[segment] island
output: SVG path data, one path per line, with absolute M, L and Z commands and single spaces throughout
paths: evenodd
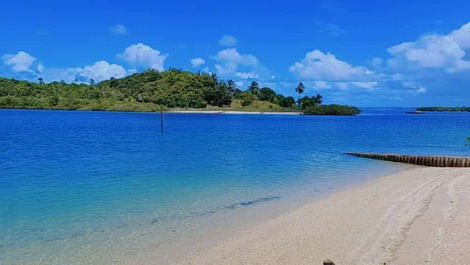
M 421 107 L 417 108 L 417 111 L 425 111 L 442 112 L 470 112 L 470 107 L 467 107 L 463 106 L 461 107 Z
M 46 83 L 42 77 L 38 78 L 38 82 L 23 81 L 12 79 L 0 78 L 0 109 L 7 109 L 76 110 L 101 111 L 120 111 L 151 112 L 164 111 L 178 113 L 241 113 L 256 114 L 263 113 L 319 115 L 354 115 L 360 113 L 359 109 L 355 107 L 334 104 L 330 105 L 324 105 L 322 96 L 318 94 L 311 97 L 306 96 L 301 97 L 306 87 L 301 83 L 294 89 L 298 94 L 298 99 L 280 94 L 268 87 L 260 87 L 258 82 L 252 81 L 246 90 L 241 90 L 233 80 L 223 81 L 214 73 L 195 73 L 178 69 L 170 69 L 165 71 L 149 70 L 118 79 L 113 78 L 97 83 L 92 79 L 87 81 L 77 80 L 71 84 L 63 81 Z

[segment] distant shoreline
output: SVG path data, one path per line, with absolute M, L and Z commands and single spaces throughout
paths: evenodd
M 281 112 L 271 111 L 273 112 L 265 111 L 252 111 L 218 110 L 164 110 L 163 113 L 166 114 L 209 114 L 232 115 L 285 115 L 294 116 L 303 115 L 303 112 Z M 61 109 L 44 109 L 22 108 L 0 108 L 0 110 L 14 110 L 37 111 L 59 111 L 82 112 L 95 112 L 118 113 L 146 113 L 159 114 L 159 111 L 136 111 L 114 110 L 83 110 Z
M 359 109 L 356 113 L 348 113 L 347 110 L 355 107 L 343 106 L 339 106 L 340 110 L 334 109 L 338 107 L 335 105 L 326 105 L 324 106 L 319 106 L 319 110 L 320 109 L 324 108 L 323 112 L 312 112 L 308 109 L 304 111 L 267 111 L 233 110 L 170 110 L 172 109 L 163 110 L 163 114 L 206 114 L 229 115 L 263 115 L 296 116 L 304 115 L 313 116 L 354 116 L 360 113 Z M 52 109 L 30 108 L 0 108 L 0 110 L 17 110 L 50 111 L 63 111 L 86 112 L 104 112 L 127 113 L 150 113 L 159 114 L 160 110 L 148 111 L 120 110 L 108 110 L 70 109 Z
M 470 112 L 470 107 L 419 107 L 415 109 L 418 111 L 437 112 Z

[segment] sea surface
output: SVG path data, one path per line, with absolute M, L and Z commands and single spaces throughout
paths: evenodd
M 470 113 L 427 113 L 423 115 L 405 114 L 406 108 L 370 108 L 355 117 L 164 114 L 164 133 L 160 132 L 160 114 L 149 113 L 0 110 L 0 264 L 118 264 L 137 263 L 143 256 L 157 264 L 166 264 L 187 248 L 188 253 L 197 246 L 204 247 L 204 238 L 222 238 L 225 233 L 282 213 L 286 210 L 334 191 L 407 167 L 402 165 L 347 156 L 343 152 L 376 152 L 406 154 L 447 155 L 470 156 L 470 146 L 466 146 L 466 137 L 470 136 Z

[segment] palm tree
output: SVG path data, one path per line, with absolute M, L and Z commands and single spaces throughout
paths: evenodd
M 315 105 L 320 105 L 322 102 L 323 97 L 319 94 L 318 94 L 314 97 L 312 97 L 312 99 Z
M 227 83 L 228 88 L 230 91 L 234 91 L 236 89 L 236 85 L 235 81 L 231 80 L 228 80 Z
M 252 81 L 249 87 L 248 88 L 249 92 L 250 92 L 254 95 L 258 95 L 259 93 L 259 85 L 256 81 Z
M 217 73 L 213 72 L 212 74 L 211 72 L 211 77 L 214 83 L 218 83 L 219 80 L 218 79 Z
M 304 92 L 305 88 L 305 87 L 301 81 L 296 88 L 297 89 L 295 89 L 299 96 L 298 99 L 298 103 L 300 106 L 301 98 L 301 94 Z
M 235 81 L 232 80 L 228 80 L 227 83 L 227 88 L 228 90 L 232 96 L 236 96 L 238 95 L 240 90 L 238 89 L 236 84 Z

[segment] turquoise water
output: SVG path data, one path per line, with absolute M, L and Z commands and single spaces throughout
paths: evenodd
M 421 154 L 470 155 L 470 147 L 465 145 L 466 137 L 470 135 L 470 115 L 465 113 L 428 113 L 424 115 L 406 115 L 403 109 L 365 109 L 362 115 L 351 117 L 205 115 L 165 114 L 165 133 L 160 134 L 160 115 L 150 113 L 120 113 L 52 111 L 0 110 L 0 264 L 114 264 L 129 259 L 141 252 L 172 246 L 192 232 L 197 239 L 197 231 L 210 231 L 211 226 L 221 225 L 251 211 L 261 213 L 266 209 L 310 199 L 332 190 L 363 181 L 383 172 L 391 171 L 400 167 L 395 164 L 352 157 L 342 154 L 347 151 Z

